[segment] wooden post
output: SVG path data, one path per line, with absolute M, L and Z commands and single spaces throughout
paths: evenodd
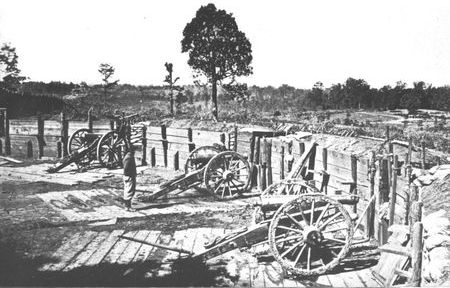
M 33 156 L 33 152 L 32 141 L 30 140 L 26 142 L 27 152 L 27 158 L 32 158 Z
M 62 151 L 62 143 L 61 141 L 57 141 L 57 158 L 61 158 L 63 157 L 62 154 L 63 154 Z
M 88 111 L 87 119 L 88 121 L 88 129 L 91 134 L 93 131 L 93 123 L 92 114 L 93 108 L 91 107 Z
M 390 155 L 393 155 L 394 151 L 393 150 L 393 145 L 389 140 L 388 145 L 388 153 L 391 154 L 387 157 L 388 163 L 387 167 L 388 171 L 388 181 L 389 187 L 392 186 L 392 167 L 393 157 L 392 159 Z
M 284 145 L 281 146 L 280 157 L 280 165 L 279 163 L 280 169 L 280 180 L 283 180 L 284 178 L 284 174 L 285 164 L 284 166 L 285 159 L 284 152 L 285 154 L 285 149 Z
M 351 193 L 357 196 L 358 193 L 357 188 L 357 159 L 355 155 L 351 155 L 351 170 L 352 182 L 354 183 L 350 185 L 350 189 Z M 353 213 L 357 213 L 357 204 L 356 204 L 354 205 L 353 206 Z
M 366 215 L 367 219 L 366 228 L 366 234 L 367 238 L 373 238 L 374 236 L 375 213 L 375 205 L 374 201 L 372 201 Z M 375 160 L 375 151 L 371 150 L 371 154 L 369 171 L 370 189 L 370 197 L 374 196 L 375 190 L 375 175 L 376 171 Z
M 238 138 L 238 127 L 236 126 L 234 126 L 234 144 L 233 151 L 237 152 Z
M 305 144 L 304 142 L 300 142 L 299 145 L 299 149 L 300 157 L 305 151 Z
M 5 129 L 4 133 L 5 137 L 5 155 L 11 155 L 11 150 L 10 131 L 10 126 L 8 114 L 6 109 L 4 112 Z
M 412 231 L 412 227 L 416 222 L 420 222 L 422 219 L 423 203 L 420 201 L 413 201 L 411 206 L 409 224 Z
M 268 167 L 268 142 L 266 138 L 264 137 L 263 136 L 262 150 L 260 158 L 261 168 L 261 188 L 262 190 L 260 191 L 264 191 L 266 189 L 268 180 L 268 171 L 267 173 Z
M 425 142 L 422 141 L 421 144 L 422 151 L 421 152 L 421 167 L 422 169 L 426 169 L 426 153 Z
M 38 116 L 38 137 L 37 135 L 38 143 L 38 156 L 40 160 L 44 155 L 44 147 L 45 143 L 44 138 L 44 120 L 43 120 L 41 115 L 39 113 Z
M 260 137 L 256 137 L 256 141 L 255 146 L 256 144 L 255 151 L 255 165 L 257 173 L 257 178 L 258 188 L 262 193 L 263 189 L 262 182 L 263 178 L 262 177 L 261 160 L 261 139 Z
M 5 133 L 5 119 L 4 112 L 5 114 L 4 110 L 0 110 L 0 137 L 3 137 Z
M 380 170 L 378 190 L 378 200 L 377 202 L 378 206 L 376 210 L 378 213 L 380 210 L 380 206 L 389 201 L 388 196 L 389 198 L 389 193 L 388 170 L 388 160 L 385 158 L 380 160 L 379 166 Z M 382 245 L 387 242 L 388 234 L 387 227 L 388 229 L 388 224 L 384 219 L 378 218 L 378 225 L 376 225 L 376 229 L 378 226 L 378 242 Z
M 390 127 L 388 126 L 386 126 L 386 132 L 385 137 L 388 143 L 390 142 Z
M 148 164 L 147 161 L 147 137 L 146 139 L 147 131 L 147 127 L 144 125 L 142 128 L 142 159 L 141 164 L 142 166 L 146 166 Z
M 173 157 L 173 166 L 175 171 L 178 171 L 179 169 L 179 151 L 176 151 L 176 152 Z
M 68 133 L 68 122 L 66 119 L 65 113 L 63 112 L 62 111 L 60 115 L 61 119 L 60 127 L 61 129 L 61 133 L 62 151 L 62 157 L 66 156 L 68 153 L 67 149 Z
M 325 181 L 326 177 L 328 177 L 330 176 L 325 173 L 327 171 L 328 167 L 327 160 L 328 152 L 327 148 L 323 148 L 322 151 L 323 170 L 322 179 L 323 182 Z M 328 185 L 326 185 L 323 183 L 322 186 L 323 191 L 326 195 L 327 193 L 327 189 Z M 326 181 L 328 181 L 327 179 Z
M 410 201 L 419 201 L 419 190 L 418 186 L 414 185 L 411 185 L 411 196 Z
M 397 184 L 397 172 L 399 168 L 398 167 L 398 157 L 396 154 L 394 157 L 393 165 L 392 184 L 390 194 L 390 202 L 389 221 L 389 226 L 391 226 L 394 224 L 395 212 L 396 198 L 397 192 L 396 194 Z
M 166 127 L 165 125 L 161 125 L 161 132 L 162 140 L 163 152 L 164 166 L 167 167 L 168 167 L 168 145 L 167 136 Z
M 269 186 L 273 183 L 272 166 L 272 159 L 271 161 L 272 155 L 272 143 L 271 139 L 266 141 L 267 145 L 267 182 L 267 186 Z
M 4 154 L 3 153 L 3 145 L 1 139 L 0 140 L 0 155 Z
M 414 287 L 420 287 L 421 283 L 422 273 L 422 264 L 423 242 L 423 224 L 420 222 L 418 222 L 413 225 L 412 243 L 411 259 L 412 271 L 412 276 L 408 284 Z
M 152 147 L 150 151 L 150 154 L 151 166 L 154 167 L 156 166 L 156 154 L 155 147 Z
M 195 143 L 193 141 L 193 133 L 192 128 L 188 128 L 187 130 L 188 142 L 188 151 L 191 152 L 194 150 L 195 150 Z
M 251 164 L 254 164 L 255 148 L 255 136 L 252 135 L 251 139 L 250 140 L 250 156 L 249 160 Z
M 315 164 L 316 146 L 313 146 L 311 150 L 310 156 L 308 162 L 308 170 L 313 171 L 314 171 L 315 165 Z M 314 178 L 314 172 L 308 172 L 305 178 L 307 180 L 313 180 Z M 303 155 L 304 151 L 304 149 L 302 153 Z
M 287 162 L 288 167 L 287 171 L 288 173 L 291 172 L 293 165 L 294 160 L 293 153 L 293 144 L 291 140 L 289 143 L 288 141 L 288 157 L 289 155 L 288 164 Z
M 404 223 L 405 225 L 409 225 L 410 205 L 411 207 L 411 192 L 409 188 L 405 196 L 405 216 Z
M 412 137 L 410 137 L 409 140 L 408 147 L 407 166 L 407 170 L 406 172 L 408 180 L 408 184 L 410 185 L 412 181 Z
M 225 137 L 225 133 L 221 133 L 220 136 L 220 142 L 224 147 L 226 143 Z

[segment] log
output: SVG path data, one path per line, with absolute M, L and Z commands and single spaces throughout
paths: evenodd
M 14 163 L 19 164 L 23 163 L 22 161 L 9 157 L 4 156 L 0 156 L 0 159 L 8 161 Z

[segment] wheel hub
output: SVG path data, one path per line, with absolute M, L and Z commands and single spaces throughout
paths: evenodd
M 223 179 L 226 181 L 231 181 L 234 177 L 233 173 L 231 171 L 227 170 L 223 173 Z
M 317 246 L 321 244 L 324 238 L 323 239 L 323 235 L 320 230 L 316 227 L 312 226 L 309 226 L 305 228 L 304 232 L 305 238 L 305 242 L 309 244 L 310 245 Z

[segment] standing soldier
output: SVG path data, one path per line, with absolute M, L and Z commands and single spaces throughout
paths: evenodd
M 132 207 L 131 202 L 134 195 L 135 195 L 136 185 L 136 175 L 137 177 L 136 165 L 134 155 L 134 149 L 133 145 L 126 145 L 129 147 L 127 152 L 123 159 L 123 163 L 124 173 L 123 175 L 124 187 L 123 199 L 126 207 L 126 210 L 130 212 L 134 212 L 137 210 Z

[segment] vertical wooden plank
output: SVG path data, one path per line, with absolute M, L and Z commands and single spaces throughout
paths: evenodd
M 221 144 L 224 146 L 226 145 L 225 134 L 226 133 L 221 133 L 220 135 L 220 139 L 219 139 Z
M 267 186 L 269 186 L 273 183 L 272 166 L 272 142 L 270 139 L 266 141 L 267 145 Z
M 62 143 L 63 142 L 59 141 L 57 143 L 57 156 L 58 158 L 62 158 L 63 156 L 62 147 Z
M 304 142 L 300 142 L 299 145 L 299 150 L 301 156 L 305 151 L 305 144 Z
M 113 230 L 108 236 L 99 246 L 94 252 L 91 256 L 84 264 L 84 266 L 93 266 L 99 264 L 106 256 L 119 239 L 118 236 L 123 234 L 125 230 Z
M 41 115 L 39 113 L 38 115 L 38 153 L 38 157 L 41 158 L 44 156 L 44 122 Z
M 192 128 L 189 127 L 187 130 L 188 142 L 188 151 L 191 152 L 194 150 L 195 150 L 195 143 L 193 141 L 193 133 Z
M 372 201 L 366 215 L 367 217 L 366 225 L 367 229 L 366 232 L 366 236 L 369 238 L 373 238 L 374 236 L 375 213 L 375 205 L 374 201 Z M 375 191 L 375 176 L 376 172 L 375 159 L 375 152 L 373 149 L 371 152 L 369 173 L 370 185 L 370 198 L 374 195 Z
M 314 178 L 314 171 L 313 173 L 315 167 L 315 163 L 316 147 L 318 146 L 314 145 L 311 150 L 310 156 L 308 162 L 308 170 L 312 171 L 310 172 L 308 172 L 305 178 L 307 180 L 313 180 Z M 304 149 L 302 153 L 303 155 L 304 151 Z
M 409 283 L 413 287 L 420 287 L 421 283 L 422 261 L 423 239 L 423 224 L 420 222 L 416 222 L 413 227 L 412 242 L 412 253 L 411 257 L 412 269 L 412 276 Z
M 92 115 L 93 107 L 89 107 L 91 108 L 89 109 L 87 114 L 88 128 L 89 132 L 92 133 L 93 129 L 93 119 Z
M 328 149 L 324 147 L 322 150 L 322 157 L 323 171 L 326 172 L 328 168 Z M 325 173 L 323 173 L 322 176 L 322 190 L 326 195 L 327 193 L 327 189 L 328 185 L 325 184 L 328 184 L 324 182 L 327 182 L 325 178 L 330 176 Z
M 285 153 L 285 149 L 284 145 L 281 146 L 280 157 L 280 164 L 279 162 L 280 170 L 280 180 L 282 180 L 284 179 L 285 159 L 284 155 Z
M 150 151 L 150 156 L 151 166 L 154 167 L 156 166 L 156 152 L 155 147 L 152 147 Z
M 68 121 L 66 120 L 66 116 L 64 111 L 60 113 L 60 134 L 62 145 L 62 155 L 63 157 L 67 155 L 67 150 L 68 132 Z
M 5 140 L 5 155 L 11 155 L 11 151 L 10 132 L 10 126 L 8 114 L 6 109 L 4 112 L 5 130 L 4 129 Z
M 388 196 L 389 198 L 389 193 L 388 170 L 388 161 L 385 157 L 384 159 L 380 159 L 379 166 L 380 175 L 379 179 L 378 192 L 378 202 L 377 200 L 378 209 L 376 209 L 378 212 L 376 216 L 378 216 L 381 209 L 381 207 L 384 203 L 389 201 Z M 378 218 L 378 240 L 381 245 L 385 244 L 387 242 L 388 234 L 387 230 L 388 226 L 385 219 Z
M 255 137 L 252 135 L 250 142 L 250 163 L 254 164 L 255 148 Z
M 357 195 L 357 159 L 355 155 L 351 155 L 351 173 L 353 185 L 350 185 L 350 189 L 352 194 Z M 354 205 L 353 206 L 353 213 L 357 213 L 357 204 L 356 204 Z
M 27 152 L 27 156 L 28 158 L 32 158 L 33 156 L 33 152 L 32 141 L 30 140 L 26 142 Z
M 233 149 L 236 153 L 237 152 L 238 142 L 238 128 L 235 124 L 234 129 L 234 145 Z
M 3 137 L 5 133 L 5 114 L 4 116 L 5 111 L 3 110 L 4 109 L 0 110 L 0 137 Z
M 147 141 L 146 137 L 147 133 L 147 127 L 144 125 L 142 128 L 142 141 L 142 155 L 141 164 L 142 166 L 146 166 L 148 164 L 147 161 Z
M 161 125 L 161 131 L 162 141 L 163 151 L 164 167 L 168 167 L 168 143 L 167 138 L 166 127 L 165 125 Z
M 392 184 L 390 193 L 390 197 L 389 201 L 390 201 L 389 222 L 389 226 L 391 226 L 394 224 L 395 210 L 397 190 L 397 172 L 399 168 L 398 167 L 398 157 L 396 154 L 394 157 L 393 163 L 393 167 L 392 172 L 393 170 L 392 179 Z
M 177 151 L 174 153 L 173 160 L 173 167 L 175 171 L 178 171 L 179 169 L 179 151 Z
M 422 169 L 426 169 L 426 150 L 425 143 L 423 140 L 421 143 L 421 167 Z
M 292 170 L 294 160 L 293 153 L 293 142 L 291 141 L 289 142 L 288 143 L 288 161 L 287 163 L 288 167 L 287 171 L 289 174 Z

